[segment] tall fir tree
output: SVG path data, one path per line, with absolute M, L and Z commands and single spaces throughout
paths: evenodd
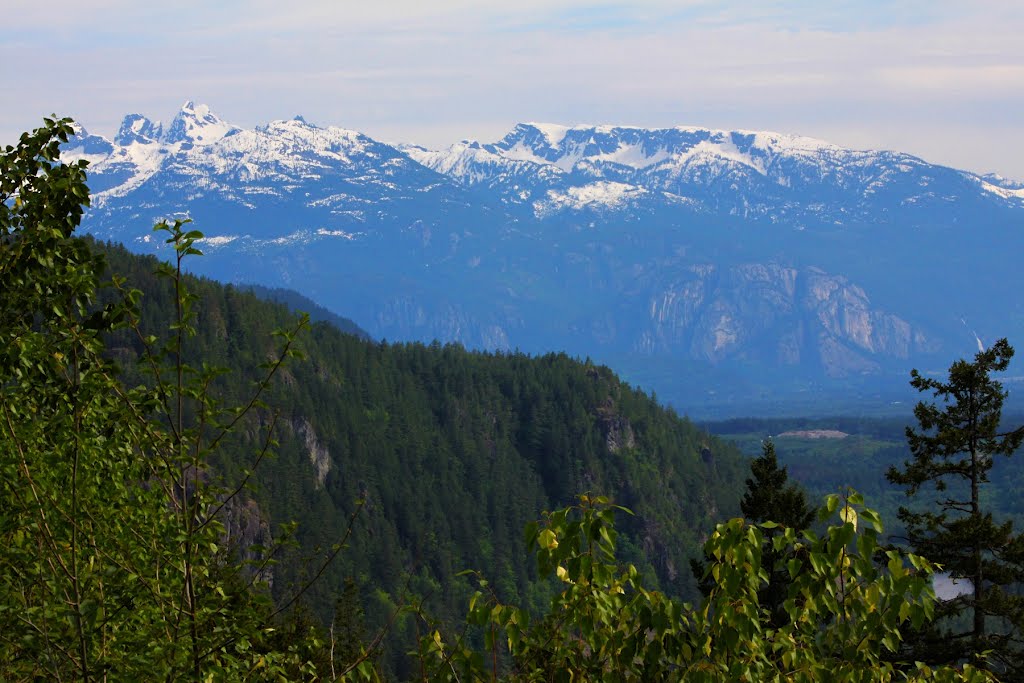
M 751 477 L 746 480 L 746 490 L 740 504 L 744 517 L 753 522 L 773 521 L 783 526 L 799 529 L 806 529 L 814 519 L 816 510 L 807 506 L 804 492 L 797 483 L 789 483 L 787 468 L 779 466 L 774 444 L 771 440 L 766 440 L 762 446 L 762 455 L 751 462 Z
M 817 511 L 807 505 L 804 492 L 798 484 L 789 482 L 787 468 L 779 466 L 774 444 L 771 440 L 765 440 L 762 446 L 762 455 L 751 462 L 751 478 L 746 479 L 746 489 L 740 504 L 744 517 L 752 523 L 775 522 L 780 527 L 764 530 L 765 541 L 762 552 L 762 566 L 767 570 L 768 581 L 759 591 L 759 604 L 769 612 L 769 623 L 776 627 L 788 620 L 784 607 L 790 583 L 790 576 L 783 557 L 773 549 L 772 540 L 786 528 L 801 530 L 808 528 L 814 520 Z M 710 565 L 709 557 L 703 561 L 691 560 L 691 567 L 703 593 L 707 595 L 714 583 L 706 574 L 706 567 Z
M 332 663 L 332 672 L 348 671 L 360 662 L 369 659 L 372 663 L 374 656 L 367 656 L 365 637 L 365 614 L 359 598 L 359 589 L 353 577 L 346 577 L 342 593 L 335 602 L 334 613 L 329 632 Z
M 1001 424 L 1002 407 L 1007 394 L 991 373 L 1005 371 L 1015 351 L 1004 338 L 976 354 L 973 362 L 961 359 L 952 364 L 946 381 L 925 377 L 913 370 L 911 385 L 919 391 L 932 393 L 937 402 L 921 401 L 914 412 L 919 428 L 907 427 L 906 433 L 912 457 L 902 468 L 891 467 L 886 475 L 890 482 L 906 487 L 907 496 L 918 496 L 925 488 L 934 488 L 935 500 L 919 502 L 915 510 L 900 508 L 899 516 L 906 528 L 907 540 L 913 551 L 942 566 L 953 579 L 969 579 L 971 590 L 936 605 L 937 618 L 928 629 L 914 633 L 906 647 L 915 658 L 935 663 L 977 661 L 997 672 L 1003 680 L 1024 680 L 1024 599 L 1018 590 L 1024 578 L 1024 537 L 1013 532 L 1011 521 L 997 521 L 985 507 L 984 492 L 995 456 L 1010 456 L 1024 440 L 1024 430 L 1003 431 Z

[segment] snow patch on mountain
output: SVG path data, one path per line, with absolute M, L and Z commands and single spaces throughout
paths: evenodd
M 62 149 L 61 154 L 61 159 L 64 163 L 71 164 L 81 161 L 85 161 L 91 168 L 103 162 L 109 157 L 109 153 L 87 151 L 82 145 L 74 147 Z
M 527 162 L 538 165 L 555 167 L 562 172 L 570 171 L 575 164 L 582 158 L 582 154 L 561 154 L 553 161 L 537 154 L 537 149 L 526 142 L 521 140 L 514 145 L 500 152 L 499 156 L 508 159 Z
M 532 122 L 525 124 L 540 131 L 544 136 L 551 147 L 558 147 L 564 139 L 566 134 L 571 128 L 568 126 L 557 124 Z
M 341 237 L 348 240 L 353 240 L 365 233 L 354 233 L 341 230 L 331 230 L 324 228 L 319 228 L 316 232 L 317 235 L 324 236 Z
M 534 207 L 536 215 L 541 216 L 557 211 L 568 209 L 580 210 L 591 208 L 616 208 L 636 200 L 649 193 L 646 189 L 618 182 L 601 181 L 581 186 L 570 187 L 564 191 L 549 190 L 545 200 L 535 202 Z
M 115 147 L 107 140 L 100 136 L 91 134 L 80 124 L 72 123 L 73 135 L 61 149 L 61 159 L 66 163 L 73 163 L 84 160 L 91 166 L 107 158 Z
M 767 175 L 764 160 L 745 153 L 740 150 L 730 136 L 723 135 L 714 140 L 705 140 L 688 149 L 673 155 L 670 160 L 670 164 L 677 166 L 684 166 L 690 164 L 701 164 L 717 166 L 723 161 L 730 162 L 754 169 L 761 175 Z
M 670 152 L 663 147 L 658 148 L 653 154 L 649 154 L 641 145 L 624 143 L 620 143 L 614 152 L 600 154 L 592 157 L 594 161 L 614 163 L 637 169 L 646 168 L 660 163 L 670 158 Z
M 983 190 L 1007 199 L 1017 199 L 1024 200 L 1024 188 L 1013 189 L 1013 188 L 999 186 L 985 181 L 981 181 L 981 186 Z
M 720 130 L 711 130 L 688 127 L 681 127 L 676 130 L 684 130 L 692 132 L 705 131 L 716 137 L 723 137 L 729 135 L 750 139 L 749 146 L 753 149 L 776 154 L 798 155 L 818 155 L 823 152 L 837 152 L 843 149 L 829 142 L 810 137 L 766 131 L 739 130 L 731 132 Z
M 993 173 L 989 173 L 981 176 L 982 180 L 998 187 L 1009 189 L 1024 189 L 1024 181 L 1008 178 L 999 174 Z
M 196 241 L 201 244 L 213 247 L 218 247 L 226 245 L 240 238 L 238 235 L 221 235 L 217 236 L 206 236 Z

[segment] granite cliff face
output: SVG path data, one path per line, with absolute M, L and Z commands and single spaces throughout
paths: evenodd
M 874 308 L 862 288 L 814 267 L 800 270 L 775 264 L 744 264 L 721 270 L 711 263 L 691 266 L 689 277 L 653 294 L 650 301 L 649 322 L 634 344 L 637 351 L 651 353 L 684 352 L 687 356 L 717 363 L 740 358 L 784 366 L 815 364 L 831 377 L 879 370 L 873 356 L 906 360 L 914 353 L 936 351 L 926 334 L 898 316 Z
M 710 387 L 721 372 L 782 376 L 806 383 L 905 371 L 913 366 L 935 367 L 1000 336 L 1024 337 L 1024 304 L 1005 294 L 1024 285 L 1017 261 L 1024 225 L 1024 190 L 1019 182 L 940 167 L 899 152 L 850 150 L 809 138 L 766 132 L 520 124 L 496 143 L 463 142 L 445 150 L 389 146 L 355 131 L 314 125 L 298 117 L 247 130 L 221 120 L 207 107 L 188 102 L 167 127 L 139 115 L 128 115 L 113 141 L 81 131 L 66 147 L 66 159 L 88 159 L 94 200 L 84 226 L 101 238 L 121 240 L 135 250 L 160 251 L 150 229 L 159 218 L 187 214 L 206 235 L 198 271 L 223 280 L 289 287 L 358 322 L 377 338 L 452 341 L 483 349 L 563 350 L 632 369 L 662 395 L 673 397 L 673 372 L 703 373 Z

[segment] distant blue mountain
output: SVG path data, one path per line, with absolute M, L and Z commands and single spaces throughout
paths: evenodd
M 908 368 L 936 369 L 998 337 L 1024 338 L 1024 310 L 1016 293 L 1024 282 L 1017 261 L 1024 239 L 1024 184 L 996 176 L 979 176 L 895 152 L 850 150 L 813 139 L 767 132 L 521 124 L 496 143 L 462 142 L 444 150 L 390 146 L 353 131 L 313 126 L 300 118 L 246 130 L 222 121 L 208 107 L 187 102 L 167 128 L 136 114 L 127 116 L 114 142 L 81 131 L 65 148 L 66 159 L 88 158 L 93 199 L 85 229 L 140 251 L 160 251 L 150 227 L 161 218 L 188 215 L 207 236 L 195 269 L 219 279 L 293 289 L 354 320 L 377 339 L 458 341 L 470 347 L 540 351 L 558 349 L 608 362 L 683 408 L 721 399 L 726 386 L 736 398 L 833 390 L 905 378 Z

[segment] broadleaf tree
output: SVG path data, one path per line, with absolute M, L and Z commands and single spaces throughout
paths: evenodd
M 294 353 L 296 328 L 282 332 L 280 353 L 270 362 L 250 401 L 239 407 L 221 405 L 211 388 L 219 369 L 187 367 L 181 353 L 193 331 L 193 302 L 181 274 L 182 259 L 196 254 L 197 232 L 186 230 L 184 221 L 161 225 L 176 261 L 164 270 L 173 288 L 176 313 L 166 344 L 138 329 L 140 296 L 115 277 L 105 284 L 103 260 L 73 234 L 89 201 L 84 162 L 62 164 L 59 148 L 73 132 L 70 120 L 54 118 L 0 152 L 0 678 L 7 681 L 48 680 L 273 680 L 315 677 L 311 657 L 322 645 L 311 632 L 278 648 L 274 638 L 275 610 L 256 573 L 223 547 L 223 513 L 243 491 L 221 487 L 205 463 L 227 434 L 260 407 L 259 398 L 279 366 Z M 107 334 L 126 327 L 134 329 L 146 349 L 141 364 L 150 368 L 149 383 L 134 388 L 124 386 L 103 345 Z M 99 307 L 96 294 L 103 285 L 121 292 L 112 303 Z M 274 443 L 268 432 L 257 444 L 257 461 Z
M 526 531 L 540 570 L 563 586 L 546 613 L 537 616 L 498 600 L 485 578 L 468 606 L 467 624 L 484 631 L 483 648 L 474 647 L 466 633 L 452 638 L 430 624 L 418 650 L 425 681 L 503 680 L 512 682 L 543 681 L 767 681 L 780 682 L 989 681 L 990 674 L 971 665 L 931 667 L 921 663 L 891 661 L 900 646 L 903 630 L 929 620 L 935 599 L 930 584 L 933 567 L 925 558 L 881 547 L 882 521 L 854 492 L 827 497 L 819 518 L 828 525 L 822 535 L 787 527 L 772 540 L 773 551 L 786 558 L 791 580 L 784 606 L 788 618 L 783 626 L 772 627 L 758 597 L 769 578 L 762 563 L 765 531 L 779 527 L 738 518 L 719 524 L 705 546 L 714 587 L 700 605 L 692 606 L 645 587 L 635 567 L 615 561 L 615 513 L 624 511 L 601 497 L 582 496 L 578 505 L 548 513 Z

